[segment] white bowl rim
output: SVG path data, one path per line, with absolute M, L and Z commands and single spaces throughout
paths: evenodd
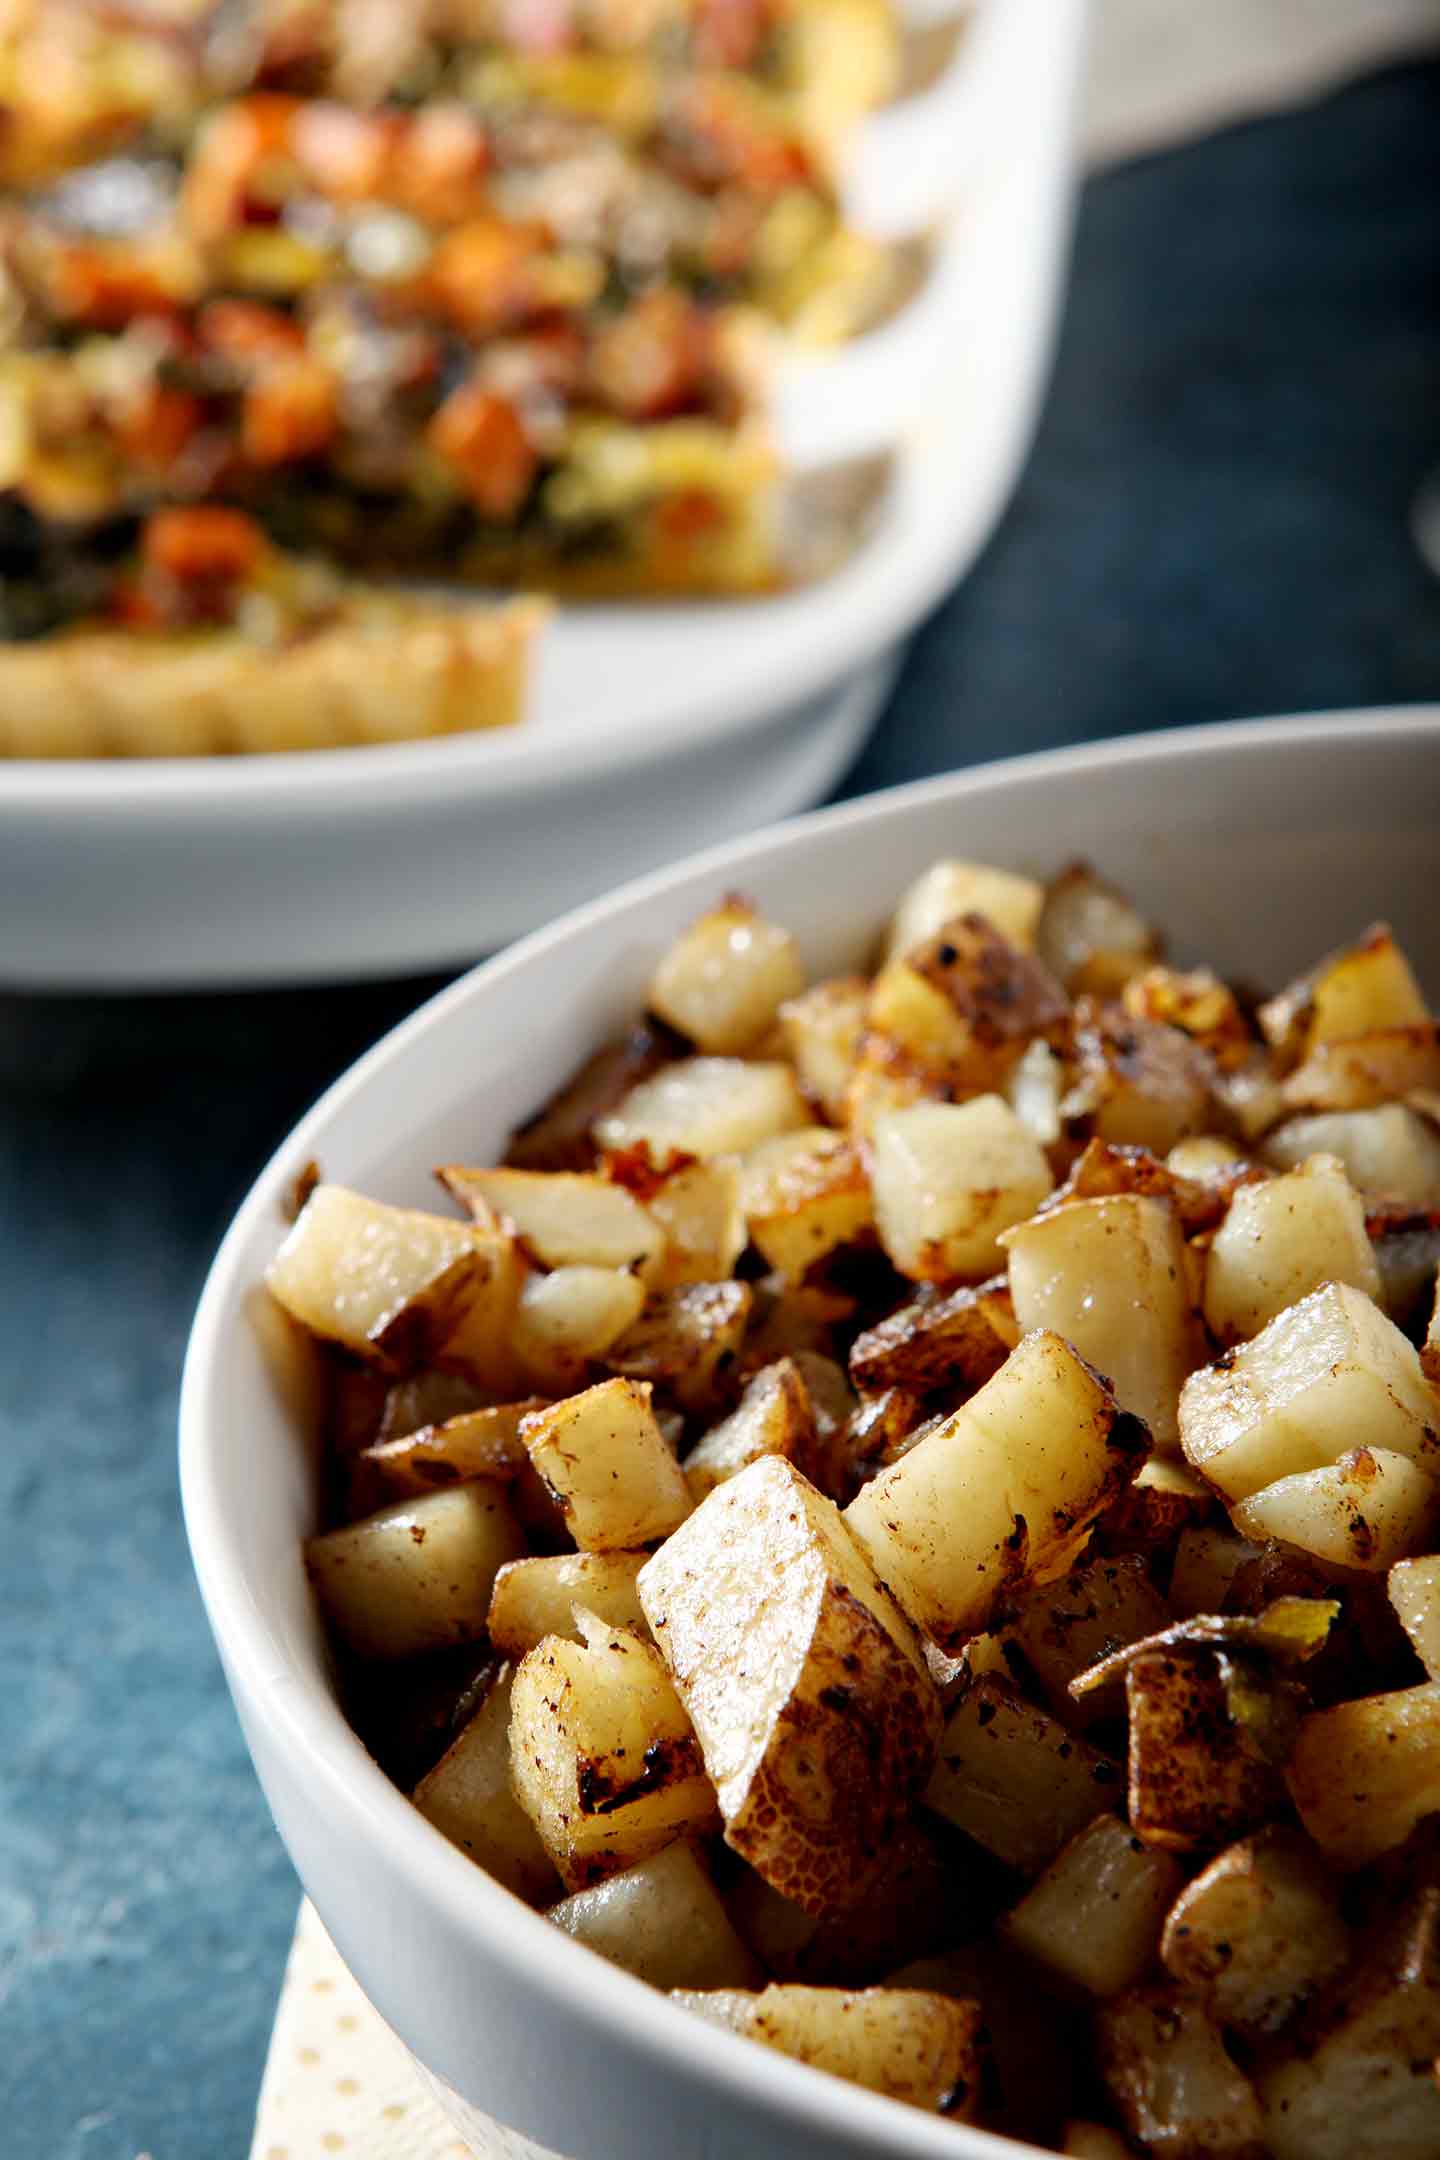
M 345 1071 L 319 1099 L 261 1170 L 220 1245 L 198 1302 L 182 1375 L 179 1422 L 182 1500 L 192 1560 L 216 1639 L 239 1686 L 279 1730 L 286 1753 L 324 1790 L 326 1810 L 349 1818 L 364 1839 L 379 1842 L 393 1870 L 426 1906 L 460 1917 L 495 1963 L 522 1971 L 578 2019 L 708 2091 L 742 2091 L 794 2124 L 871 2146 L 876 2156 L 906 2154 L 917 2160 L 1000 2159 L 1040 2149 L 937 2118 L 832 2078 L 693 2017 L 624 1972 L 595 1958 L 506 1891 L 424 1821 L 365 1751 L 332 1698 L 316 1714 L 301 1697 L 298 1671 L 282 1662 L 228 1543 L 207 1442 L 207 1398 L 227 1330 L 236 1324 L 254 1281 L 244 1273 L 246 1251 L 287 1166 L 314 1155 L 328 1120 L 458 1007 L 574 936 L 711 871 L 728 878 L 812 831 L 837 832 L 904 816 L 914 806 L 966 799 L 1023 777 L 1058 778 L 1082 771 L 1120 775 L 1135 764 L 1183 766 L 1214 753 L 1284 747 L 1299 753 L 1363 733 L 1417 746 L 1440 735 L 1440 704 L 1421 703 L 1208 724 L 1023 755 L 906 784 L 787 821 L 636 879 L 521 940 L 425 1002 Z

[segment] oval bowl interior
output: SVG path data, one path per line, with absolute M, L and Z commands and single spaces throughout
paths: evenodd
M 1390 919 L 1430 985 L 1440 985 L 1440 929 L 1433 903 L 1440 779 L 1440 707 L 1198 729 L 1010 761 L 819 813 L 638 882 L 524 941 L 424 1006 L 331 1089 L 262 1173 L 218 1254 L 195 1320 L 181 1399 L 181 1465 L 187 1525 L 200 1584 L 261 1781 L 306 1889 L 366 1992 L 423 2063 L 484 2114 L 575 2160 L 711 2160 L 749 2150 L 773 2156 L 997 2156 L 1021 2149 L 852 2088 L 698 2022 L 547 1926 L 447 1844 L 390 1785 L 342 1721 L 300 1566 L 300 1539 L 314 1525 L 314 1476 L 301 1413 L 262 1349 L 256 1286 L 282 1231 L 282 1193 L 303 1161 L 386 1199 L 426 1203 L 435 1162 L 492 1159 L 507 1135 L 640 1000 L 664 943 L 718 893 L 739 886 L 797 934 L 816 972 L 863 964 L 878 924 L 906 882 L 934 857 L 957 853 L 1046 874 L 1078 855 L 1094 861 L 1172 933 L 1174 957 L 1276 983 L 1376 917 Z

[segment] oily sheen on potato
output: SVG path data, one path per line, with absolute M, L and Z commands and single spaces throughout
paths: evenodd
M 272 1323 L 309 1348 L 325 1408 L 323 1518 L 305 1553 L 348 1716 L 451 1853 L 697 2018 L 911 2106 L 1092 2160 L 1435 2160 L 1440 2137 L 1440 1038 L 1401 938 L 1377 924 L 1266 999 L 1202 966 L 1169 967 L 1161 929 L 1089 864 L 1053 875 L 951 858 L 918 870 L 873 941 L 874 972 L 811 979 L 799 944 L 755 897 L 732 893 L 656 948 L 646 1009 L 523 1125 L 504 1162 L 447 1162 L 433 1206 L 393 1207 L 318 1181 L 271 1265 Z

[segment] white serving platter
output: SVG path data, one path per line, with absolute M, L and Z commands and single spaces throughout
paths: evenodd
M 976 558 L 1014 486 L 1034 429 L 1063 285 L 1073 187 L 1072 113 L 1082 57 L 1085 0 L 981 0 L 938 82 L 872 121 L 851 181 L 857 214 L 892 234 L 944 208 L 923 289 L 899 316 L 830 359 L 785 362 L 776 387 L 776 428 L 784 452 L 805 470 L 889 451 L 890 466 L 863 545 L 826 580 L 753 603 L 562 608 L 543 645 L 528 720 L 514 731 L 392 747 L 242 759 L 0 764 L 0 984 L 41 989 L 179 987 L 379 976 L 464 962 L 635 873 L 820 800 L 845 769 L 886 698 L 902 639 Z

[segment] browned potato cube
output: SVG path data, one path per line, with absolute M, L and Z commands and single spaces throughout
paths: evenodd
M 1129 2134 L 1158 2160 L 1266 2160 L 1265 2136 L 1255 2090 L 1226 2050 L 1220 2030 L 1196 1999 L 1173 1987 L 1154 1985 L 1135 1989 L 1101 2008 L 1097 2017 L 1098 2067 Z
M 1051 1190 L 1053 1179 L 1043 1149 L 1000 1096 L 988 1093 L 963 1103 L 921 1103 L 888 1112 L 874 1122 L 871 1145 L 874 1210 L 881 1243 L 896 1268 L 913 1279 L 942 1281 L 990 1274 L 1002 1259 L 998 1234 L 1029 1216 Z
M 638 1320 L 645 1303 L 645 1291 L 636 1277 L 626 1271 L 575 1264 L 527 1277 L 514 1318 L 513 1347 L 532 1384 L 554 1397 L 582 1388 L 591 1366 Z
M 650 1856 L 676 1838 L 708 1830 L 715 1821 L 715 1794 L 703 1767 L 694 1733 L 656 1649 L 639 1638 L 580 1615 L 584 1643 L 548 1636 L 522 1659 L 513 1681 L 510 1735 L 512 1787 L 568 1889 L 581 1889 Z
M 1385 2156 L 1385 2160 L 1430 2160 L 1440 2148 L 1440 2089 L 1434 2067 L 1440 2048 L 1440 1890 L 1429 1886 L 1375 1939 L 1357 1966 L 1339 1975 L 1305 2022 L 1300 2044 L 1291 2056 L 1260 2070 L 1258 2080 L 1268 2146 L 1275 2160 L 1350 2160 L 1361 2153 Z
M 556 1873 L 531 1821 L 514 1796 L 510 1779 L 511 1671 L 504 1669 L 497 1675 L 481 1704 L 439 1763 L 422 1779 L 412 1795 L 415 1806 L 450 1840 L 525 1902 L 538 1906 L 552 1898 L 558 1885 Z
M 931 1766 L 939 1725 L 938 1701 L 915 1636 L 849 1536 L 837 1511 L 783 1458 L 767 1455 L 718 1487 L 643 1569 L 638 1580 L 642 1604 L 697 1732 L 731 1846 L 777 1889 L 808 1910 L 822 1911 L 839 1900 L 905 1814 Z
M 1177 1851 L 1211 1847 L 1255 1827 L 1284 1800 L 1280 1772 L 1248 1723 L 1235 1715 L 1219 1661 L 1208 1649 L 1176 1647 L 1138 1655 L 1125 1670 L 1129 1727 L 1129 1813 L 1132 1827 L 1146 1842 Z M 1253 1693 L 1262 1694 L 1266 1684 L 1258 1673 L 1249 1680 Z
M 1260 1009 L 1258 1020 L 1269 1041 L 1287 1057 L 1299 1059 L 1323 1043 L 1423 1021 L 1429 1016 L 1420 988 L 1388 925 L 1372 925 L 1355 943 L 1334 953 Z
M 1402 1844 L 1423 1816 L 1440 1810 L 1440 1682 L 1429 1682 L 1409 1689 L 1341 1703 L 1304 1717 L 1286 1772 L 1291 1794 L 1305 1829 L 1327 1857 L 1340 1868 L 1360 1867 Z
M 1304 1113 L 1352 1112 L 1380 1107 L 1419 1092 L 1440 1088 L 1440 1034 L 1432 1021 L 1417 1025 L 1398 1027 L 1319 1045 L 1283 1083 L 1282 1096 L 1286 1109 Z
M 1171 1977 L 1197 1994 L 1220 2023 L 1265 2033 L 1279 2029 L 1320 1985 L 1346 1964 L 1350 1939 L 1339 1909 L 1334 1882 L 1307 1840 L 1286 1825 L 1274 1825 L 1222 1851 L 1176 1898 L 1165 1924 L 1160 1954 Z
M 727 1989 L 755 1987 L 763 1979 L 759 1966 L 737 1936 L 708 1873 L 691 1843 L 681 1838 L 633 1866 L 573 1895 L 551 1908 L 547 1917 L 574 1939 L 657 1988 Z
M 723 1281 L 732 1271 L 746 1243 L 747 1230 L 739 1202 L 739 1175 L 733 1163 L 716 1161 L 690 1163 L 668 1175 L 650 1194 L 647 1208 L 664 1233 L 665 1248 L 654 1280 L 667 1287 Z
M 1095 1136 L 1109 1143 L 1144 1147 L 1161 1156 L 1186 1136 L 1203 1131 L 1212 1120 L 1211 1085 L 1214 1069 L 1205 1053 L 1178 1029 L 1131 1016 L 1116 1006 L 1095 1008 L 1075 1032 L 1075 1079 L 1066 1104 L 1067 1114 L 1086 1116 Z
M 737 1281 L 689 1284 L 654 1296 L 638 1320 L 609 1349 L 604 1362 L 618 1374 L 659 1387 L 688 1412 L 702 1412 L 719 1404 L 728 1370 L 739 1354 L 753 1302 L 751 1285 Z
M 1249 1062 L 1255 1041 L 1235 993 L 1208 968 L 1185 972 L 1153 966 L 1124 984 L 1121 1001 L 1126 1012 L 1137 1018 L 1178 1028 L 1223 1067 L 1233 1067 Z
M 1390 1602 L 1425 1669 L 1431 1680 L 1440 1679 L 1440 1556 L 1401 1560 L 1390 1569 L 1387 1586 Z
M 712 1489 L 765 1455 L 782 1456 L 808 1473 L 813 1469 L 816 1446 L 815 1421 L 805 1383 L 794 1360 L 786 1358 L 763 1368 L 749 1380 L 736 1411 L 706 1433 L 684 1461 L 684 1476 L 697 1505 Z
M 1032 1875 L 1046 1866 L 1066 1842 L 1097 1816 L 1116 1809 L 1121 1796 L 1120 1768 L 1044 1712 L 1023 1701 L 1005 1681 L 987 1677 L 971 1684 L 945 1724 L 935 1770 L 924 1796 L 926 1804 L 1010 1867 Z
M 525 1552 L 525 1541 L 498 1483 L 482 1479 L 417 1499 L 397 1502 L 358 1522 L 311 1538 L 305 1548 L 307 1569 L 329 1624 L 353 1652 L 362 1657 L 392 1659 L 483 1637 L 494 1579 L 501 1565 Z
M 1431 1541 L 1440 1509 L 1440 1485 L 1405 1456 L 1361 1447 L 1343 1456 L 1335 1464 L 1278 1479 L 1231 1509 L 1235 1528 L 1254 1541 L 1279 1540 L 1330 1563 L 1378 1574 Z
M 1184 1237 L 1174 1209 L 1162 1199 L 1121 1193 L 1112 1197 L 1069 1201 L 1005 1233 L 1010 1285 L 1017 1321 L 1024 1330 L 1047 1326 L 1066 1338 L 1109 1379 L 1120 1405 L 1146 1421 L 1158 1446 L 1173 1447 L 1178 1432 L 1177 1409 L 1181 1386 L 1205 1354 L 1188 1275 Z
M 1139 1981 L 1153 1961 L 1166 1911 L 1184 1879 L 1179 1864 L 1169 1854 L 1148 1847 L 1114 1815 L 1102 1815 L 1087 1825 L 1068 1843 L 1001 1924 L 1009 1941 L 1067 1985 L 1104 2000 Z
M 922 1812 L 896 1829 L 877 1861 L 844 1901 L 822 1915 L 807 1911 L 783 1897 L 752 1870 L 745 1867 L 726 1895 L 727 1908 L 740 1934 L 773 1977 L 856 1987 L 891 1973 L 898 1964 L 926 1954 L 973 1925 L 976 1903 L 989 1887 L 976 1884 L 978 1870 L 945 1826 Z
M 667 1031 L 641 1024 L 621 1039 L 603 1046 L 588 1059 L 567 1084 L 513 1135 L 506 1156 L 506 1166 L 536 1171 L 587 1171 L 594 1167 L 597 1151 L 591 1130 L 598 1119 L 614 1110 L 635 1085 L 649 1078 L 675 1057 L 677 1045 Z
M 546 1269 L 577 1265 L 630 1271 L 647 1277 L 659 1262 L 664 1235 L 651 1213 L 624 1187 L 595 1174 L 540 1173 L 508 1168 L 472 1169 L 452 1165 L 436 1172 L 442 1183 L 486 1228 L 507 1219 L 535 1259 Z
M 1291 1473 L 1324 1467 L 1359 1446 L 1406 1456 L 1421 1466 L 1440 1455 L 1440 1412 L 1412 1345 L 1366 1296 L 1344 1284 L 1327 1284 L 1276 1317 L 1254 1339 L 1186 1381 L 1179 1409 L 1185 1458 L 1233 1500 L 1242 1500 Z
M 1145 1449 L 1144 1429 L 1121 1412 L 1103 1379 L 1060 1337 L 1042 1330 L 1025 1337 L 1003 1367 L 977 1394 L 865 1487 L 845 1512 L 847 1523 L 914 1622 L 951 1651 L 985 1626 L 997 1600 L 1033 1582 L 1051 1580 L 1073 1564 L 1095 1518 L 1130 1479 Z
M 969 914 L 983 915 L 1010 944 L 1027 951 L 1033 949 L 1046 897 L 1044 887 L 1032 879 L 989 866 L 953 859 L 936 861 L 908 888 L 893 918 L 886 947 L 886 959 L 902 958 L 935 938 L 954 919 Z
M 701 917 L 672 944 L 652 979 L 648 1001 L 652 1010 L 705 1053 L 728 1057 L 754 1045 L 773 1023 L 782 1004 L 802 992 L 805 979 L 798 949 L 791 935 L 765 920 L 747 901 L 733 897 Z
M 1113 996 L 1161 955 L 1159 936 L 1124 895 L 1101 879 L 1086 863 L 1074 863 L 1050 881 L 1036 935 L 1036 949 L 1046 965 L 1072 995 Z
M 386 1206 L 336 1185 L 317 1185 L 266 1273 L 270 1294 L 304 1327 L 360 1356 L 401 1364 L 425 1362 L 445 1343 L 483 1282 L 487 1269 L 486 1247 L 469 1225 L 419 1211 Z
M 978 1389 L 1000 1369 L 1019 1337 L 1005 1325 L 1003 1306 L 1008 1303 L 1008 1288 L 999 1277 L 979 1285 L 963 1285 L 938 1297 L 928 1290 L 855 1338 L 849 1357 L 850 1375 L 856 1386 L 868 1395 L 899 1387 L 920 1396 L 955 1385 Z
M 684 1476 L 652 1410 L 649 1385 L 621 1379 L 605 1381 L 525 1419 L 520 1431 L 531 1460 L 559 1500 L 575 1542 L 586 1551 L 626 1551 L 667 1535 L 690 1511 L 691 1503 Z
M 751 1240 L 770 1267 L 794 1282 L 837 1247 L 855 1242 L 871 1229 L 874 1214 L 869 1181 L 857 1150 L 842 1134 L 824 1127 L 809 1127 L 765 1142 L 746 1157 L 740 1178 L 740 1200 Z
M 854 1992 L 786 1984 L 769 1986 L 752 2003 L 743 2024 L 733 2003 L 724 2013 L 725 2024 L 803 2062 L 906 2103 L 962 2121 L 972 2119 L 979 2104 L 983 2021 L 980 2004 L 917 1991 L 875 1988 Z M 705 2013 L 704 1999 L 687 2001 L 687 2006 Z
M 610 1627 L 645 1636 L 649 1632 L 634 1583 L 647 1555 L 644 1551 L 572 1552 L 510 1561 L 497 1572 L 489 1606 L 488 1631 L 493 1646 L 508 1657 L 519 1658 L 550 1635 L 582 1639 L 577 1613 L 583 1609 Z
M 509 1482 L 529 1459 L 518 1432 L 522 1419 L 544 1404 L 534 1396 L 520 1402 L 472 1410 L 377 1441 L 356 1457 L 356 1474 L 376 1495 L 378 1500 L 415 1496 L 481 1476 Z
M 868 1018 L 870 1028 L 904 1052 L 973 1091 L 1000 1087 L 1034 1036 L 1056 1029 L 1068 1018 L 1069 1003 L 1046 969 L 1034 957 L 1004 937 L 984 915 L 967 912 L 948 921 L 927 941 L 886 963 L 872 986 Z
M 658 1165 L 677 1153 L 704 1159 L 742 1152 L 775 1135 L 800 1128 L 811 1121 L 789 1065 L 724 1057 L 698 1057 L 673 1063 L 633 1089 L 616 1108 L 596 1122 L 596 1138 L 607 1151 L 644 1146 Z
M 1440 1136 L 1432 1122 L 1409 1105 L 1393 1103 L 1379 1108 L 1321 1113 L 1292 1118 L 1266 1136 L 1261 1152 L 1267 1162 L 1279 1168 L 1291 1168 L 1317 1152 L 1339 1157 L 1352 1183 L 1366 1194 L 1381 1195 L 1419 1210 L 1440 1206 Z
M 781 1006 L 779 1019 L 786 1050 L 803 1091 L 833 1125 L 843 1121 L 847 1087 L 861 1048 L 868 998 L 868 984 L 859 976 L 824 981 Z
M 1069 1681 L 1118 1648 L 1160 1631 L 1170 1623 L 1171 1612 L 1150 1581 L 1144 1561 L 1137 1553 L 1092 1559 L 1060 1580 L 1031 1591 L 1016 1607 L 1008 1629 L 1056 1712 L 1066 1723 L 1080 1728 L 1123 1707 L 1118 1684 L 1110 1701 L 1100 1688 L 1076 1700 L 1069 1692 Z
M 1212 1334 L 1225 1343 L 1253 1337 L 1276 1316 L 1328 1281 L 1345 1282 L 1375 1301 L 1380 1295 L 1380 1279 L 1360 1197 L 1335 1159 L 1316 1156 L 1288 1175 L 1238 1188 L 1205 1258 L 1204 1316 Z

